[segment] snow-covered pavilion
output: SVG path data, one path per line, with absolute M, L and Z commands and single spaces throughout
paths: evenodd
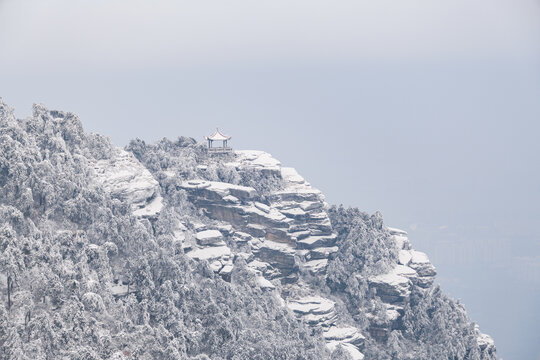
M 231 152 L 232 148 L 228 146 L 228 142 L 231 138 L 231 136 L 224 135 L 224 134 L 220 132 L 219 128 L 216 128 L 216 131 L 212 134 L 204 138 L 208 141 L 208 151 L 214 153 L 224 153 Z M 216 141 L 221 141 L 223 146 L 219 147 L 213 147 L 213 142 Z

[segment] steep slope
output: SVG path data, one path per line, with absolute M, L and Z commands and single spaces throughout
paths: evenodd
M 0 102 L 0 209 L 2 213 L 0 237 L 0 285 L 3 301 L 0 307 L 0 356 L 17 359 L 36 358 L 241 359 L 496 359 L 493 341 L 468 320 L 463 306 L 444 296 L 434 282 L 435 270 L 425 254 L 413 250 L 405 232 L 385 226 L 379 213 L 371 216 L 354 209 L 328 206 L 321 192 L 305 181 L 293 168 L 282 167 L 279 161 L 262 151 L 239 151 L 226 155 L 211 155 L 192 139 L 164 140 L 152 146 L 136 139 L 124 150 L 113 147 L 105 137 L 86 134 L 76 116 L 35 106 L 32 118 L 17 121 L 8 106 Z

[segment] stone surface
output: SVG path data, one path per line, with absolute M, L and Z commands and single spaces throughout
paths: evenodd
M 223 245 L 223 236 L 221 232 L 217 230 L 203 230 L 205 231 L 198 232 L 195 237 L 196 237 L 197 242 L 201 245 L 205 246 L 212 245 Z
M 333 301 L 317 296 L 309 296 L 304 298 L 288 300 L 287 306 L 299 317 L 310 325 L 315 326 L 329 327 L 334 324 L 336 317 L 334 306 L 336 305 Z
M 203 209 L 209 217 L 232 225 L 231 238 L 238 246 L 248 245 L 254 255 L 262 262 L 269 265 L 262 273 L 269 278 L 280 277 L 286 282 L 295 281 L 294 273 L 298 266 L 295 255 L 300 256 L 306 270 L 315 274 L 324 274 L 330 256 L 338 250 L 335 246 L 336 236 L 333 232 L 328 215 L 325 210 L 324 198 L 321 192 L 310 185 L 292 168 L 282 168 L 280 163 L 267 153 L 256 151 L 235 151 L 235 160 L 224 164 L 235 168 L 238 171 L 260 171 L 282 179 L 282 187 L 262 198 L 253 188 L 230 184 L 194 179 L 182 182 L 180 187 L 188 192 L 190 199 L 199 207 Z M 197 240 L 200 246 L 221 245 L 217 237 L 208 239 L 197 236 Z
M 117 198 L 131 205 L 134 215 L 144 217 L 152 217 L 157 215 L 161 210 L 163 206 L 163 200 L 159 192 L 159 183 L 154 179 L 152 175 L 133 155 L 121 149 L 117 148 L 110 159 L 95 161 L 93 168 L 97 180 L 112 197 Z
M 231 252 L 229 248 L 225 246 L 220 246 L 203 248 L 197 249 L 190 252 L 187 255 L 193 259 L 200 260 L 207 260 L 224 259 L 228 260 L 231 256 Z
M 289 276 L 297 267 L 295 259 L 295 252 L 293 248 L 288 245 L 266 240 L 255 252 L 256 257 L 279 270 L 282 276 Z

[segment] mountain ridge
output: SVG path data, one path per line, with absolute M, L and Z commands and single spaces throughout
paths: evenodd
M 444 295 L 434 283 L 436 272 L 426 255 L 413 249 L 404 231 L 386 226 L 380 213 L 370 215 L 355 209 L 327 205 L 323 194 L 304 180 L 293 168 L 284 167 L 267 152 L 243 150 L 227 155 L 212 156 L 192 138 L 165 139 L 151 146 L 138 138 L 122 149 L 113 146 L 105 136 L 85 133 L 78 116 L 36 105 L 29 119 L 16 119 L 11 108 L 0 101 L 1 152 L 0 169 L 2 223 L 0 271 L 3 290 L 8 288 L 8 277 L 16 286 L 1 293 L 7 299 L 0 307 L 0 342 L 2 354 L 11 358 L 47 358 L 272 359 L 496 359 L 495 343 L 468 319 L 463 306 Z

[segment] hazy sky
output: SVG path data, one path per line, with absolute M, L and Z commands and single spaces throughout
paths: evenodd
M 22 117 L 30 114 L 32 102 L 43 102 L 49 107 L 78 113 L 87 129 L 108 135 L 121 147 L 136 136 L 151 142 L 163 137 L 192 136 L 200 140 L 218 126 L 233 137 L 232 146 L 267 150 L 287 165 L 296 167 L 310 182 L 324 191 L 328 202 L 357 206 L 370 213 L 381 209 L 388 224 L 406 229 L 415 248 L 427 252 L 438 269 L 443 290 L 464 302 L 472 319 L 494 338 L 503 359 L 538 359 L 540 352 L 540 159 L 540 0 L 474 0 L 280 1 L 228 1 L 0 0 L 0 94 Z

